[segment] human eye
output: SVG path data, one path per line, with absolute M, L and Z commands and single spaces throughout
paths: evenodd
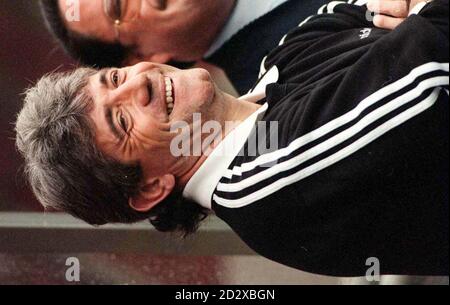
M 115 70 L 111 72 L 111 77 L 110 75 L 111 82 L 115 88 L 119 87 L 120 83 L 120 76 L 118 70 Z
M 128 133 L 128 123 L 126 118 L 123 114 L 122 112 L 118 112 L 117 119 L 119 125 L 122 130 L 126 133 Z

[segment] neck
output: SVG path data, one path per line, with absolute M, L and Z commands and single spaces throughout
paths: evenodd
M 258 110 L 262 106 L 249 101 L 235 98 L 230 95 L 221 92 L 222 100 L 223 101 L 220 105 L 221 113 L 217 116 L 222 117 L 218 122 L 220 121 L 222 132 L 218 132 L 216 136 L 209 146 L 203 151 L 201 156 L 193 160 L 191 160 L 190 165 L 187 171 L 179 177 L 178 182 L 179 187 L 183 188 L 191 178 L 208 158 L 208 157 L 223 140 L 226 136 L 244 121 L 251 115 Z M 209 137 L 212 135 L 205 135 Z

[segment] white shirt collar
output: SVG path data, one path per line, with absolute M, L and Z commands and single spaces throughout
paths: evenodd
M 231 15 L 223 29 L 210 48 L 204 57 L 209 57 L 219 49 L 233 36 L 247 25 L 265 15 L 288 0 L 237 0 L 237 3 Z
M 260 116 L 264 114 L 268 108 L 268 104 L 265 104 L 251 115 L 226 136 L 212 152 L 201 166 L 189 181 L 186 186 L 183 192 L 183 197 L 194 201 L 207 209 L 211 209 L 211 201 L 213 193 L 220 180 L 231 163 L 239 153 L 246 142 L 255 124 Z M 251 94 L 241 97 L 241 99 L 254 100 L 258 100 L 265 97 L 260 94 Z
M 415 15 L 419 15 L 422 10 L 430 1 L 423 1 L 418 3 L 417 3 L 414 7 L 410 12 L 408 16 Z
M 245 144 L 255 124 L 259 119 L 268 109 L 268 104 L 266 103 L 228 134 L 222 142 L 218 145 L 188 182 L 183 192 L 183 197 L 194 201 L 207 209 L 211 209 L 211 202 L 212 196 L 216 187 L 231 163 Z M 266 88 L 269 84 L 276 83 L 279 78 L 279 71 L 277 66 L 273 66 L 270 70 L 265 73 L 258 83 L 254 90 L 240 98 L 247 101 L 256 103 L 266 97 Z

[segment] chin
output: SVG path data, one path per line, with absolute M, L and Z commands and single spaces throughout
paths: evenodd
M 175 98 L 175 114 L 174 121 L 178 121 L 191 122 L 194 113 L 201 113 L 203 118 L 209 118 L 214 105 L 218 89 L 213 81 L 209 72 L 203 69 L 192 69 L 183 71 L 183 76 L 180 80 L 184 88 L 181 95 Z M 178 104 L 178 111 L 177 108 L 177 102 Z
M 191 96 L 191 101 L 192 105 L 196 105 L 198 108 L 202 108 L 205 106 L 207 106 L 213 102 L 216 91 L 216 87 L 214 82 L 210 74 L 207 70 L 199 68 L 200 69 L 195 69 L 191 70 L 192 74 L 191 73 L 191 78 L 195 84 L 192 88 L 194 92 Z

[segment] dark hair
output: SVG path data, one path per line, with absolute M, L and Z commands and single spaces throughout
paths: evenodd
M 110 67 L 119 67 L 126 58 L 131 50 L 118 43 L 112 43 L 104 42 L 98 39 L 84 36 L 68 29 L 65 23 L 58 4 L 58 0 L 40 0 L 41 11 L 48 29 L 60 43 L 68 54 L 78 61 L 85 65 L 99 68 Z
M 103 155 L 96 147 L 92 122 L 87 115 L 92 107 L 92 100 L 85 90 L 88 78 L 97 71 L 93 69 L 84 68 L 68 73 L 56 73 L 45 76 L 32 88 L 27 90 L 24 106 L 17 118 L 16 127 L 17 136 L 16 141 L 18 149 L 25 158 L 25 172 L 36 196 L 44 207 L 64 211 L 93 225 L 102 225 L 108 223 L 132 223 L 147 219 L 160 231 L 180 231 L 186 235 L 196 231 L 198 225 L 207 215 L 207 210 L 194 202 L 183 199 L 180 192 L 175 192 L 147 213 L 137 212 L 128 205 L 129 198 L 137 194 L 142 178 L 142 167 L 138 164 L 122 164 Z

